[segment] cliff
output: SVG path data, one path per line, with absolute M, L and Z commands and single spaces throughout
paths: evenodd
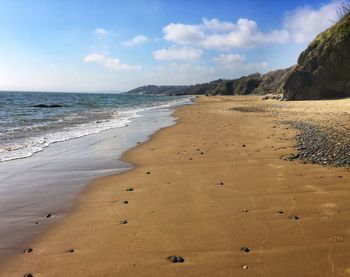
M 293 69 L 283 85 L 283 98 L 287 100 L 295 100 L 318 99 L 344 97 L 350 97 L 350 13 L 347 13 L 340 21 L 330 28 L 317 36 L 310 44 L 305 51 L 300 54 L 297 64 Z

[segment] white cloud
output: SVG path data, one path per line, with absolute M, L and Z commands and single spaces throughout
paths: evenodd
M 180 44 L 194 44 L 199 43 L 205 39 L 205 35 L 200 25 L 192 25 L 176 23 L 170 23 L 170 24 L 164 27 L 163 29 L 164 37 L 166 40 Z
M 244 55 L 236 54 L 221 54 L 220 56 L 216 57 L 213 58 L 214 63 L 218 65 L 226 68 L 238 63 L 242 63 L 245 61 L 245 57 Z
M 266 61 L 259 63 L 246 63 L 246 59 L 245 55 L 235 54 L 222 54 L 218 56 L 213 58 L 213 61 L 217 68 L 228 70 L 234 72 L 248 72 L 252 73 L 257 71 L 261 71 L 268 67 L 268 63 Z
M 111 58 L 103 54 L 98 53 L 94 53 L 88 55 L 83 58 L 83 61 L 89 63 L 96 63 L 104 66 L 111 69 L 123 71 L 138 71 L 143 69 L 140 65 L 131 65 L 123 63 L 117 58 Z
M 185 85 L 197 83 L 206 82 L 213 79 L 217 77 L 216 71 L 214 67 L 205 67 L 192 64 L 172 62 L 166 65 L 159 66 L 153 70 L 147 71 L 145 73 L 145 78 L 149 83 L 160 84 L 164 84 Z
M 97 62 L 102 62 L 104 61 L 106 57 L 102 54 L 97 53 L 93 53 L 93 54 L 88 55 L 83 58 L 84 62 L 94 62 L 99 63 Z
M 221 32 L 230 31 L 234 29 L 235 26 L 236 25 L 231 22 L 224 22 L 214 18 L 214 19 L 209 20 L 205 18 L 203 20 L 203 28 L 212 31 Z
M 130 40 L 124 42 L 123 45 L 124 45 L 128 47 L 133 47 L 138 45 L 143 44 L 149 41 L 148 37 L 147 37 L 143 35 L 137 35 Z
M 284 21 L 284 27 L 290 34 L 294 42 L 299 43 L 303 43 L 312 41 L 316 36 L 318 34 L 328 28 L 332 25 L 338 20 L 337 9 L 342 4 L 338 1 L 334 1 L 330 3 L 322 6 L 318 9 L 313 9 L 307 6 L 305 7 L 298 8 L 295 10 L 286 14 Z
M 95 29 L 93 33 L 99 38 L 105 37 L 105 36 L 109 34 L 109 31 L 105 30 L 107 29 L 100 28 L 96 28 L 98 29 Z
M 236 23 L 228 22 L 224 22 L 217 19 L 210 19 L 212 20 L 203 19 L 202 23 L 197 25 L 189 25 L 177 23 L 171 23 L 163 28 L 164 39 L 178 44 L 199 46 L 207 48 L 225 49 L 253 47 L 259 45 L 271 43 L 283 43 L 287 42 L 289 35 L 286 30 L 274 30 L 270 32 L 261 32 L 258 27 L 257 22 L 243 18 L 240 18 Z
M 203 51 L 197 48 L 184 46 L 185 47 L 173 47 L 166 49 L 162 49 L 154 51 L 153 54 L 154 58 L 161 61 L 172 61 L 176 60 L 187 61 L 192 61 L 197 59 L 202 55 Z

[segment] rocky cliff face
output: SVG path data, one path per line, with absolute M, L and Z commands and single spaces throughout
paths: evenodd
M 300 54 L 297 65 L 292 69 L 290 74 L 286 79 L 282 89 L 283 91 L 283 98 L 287 100 L 322 99 L 327 98 L 346 97 L 350 97 L 350 12 L 336 24 L 324 32 L 317 36 L 315 40 L 309 45 L 307 49 Z

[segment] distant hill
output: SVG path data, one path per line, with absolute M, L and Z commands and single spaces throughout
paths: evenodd
M 255 94 L 280 93 L 284 80 L 292 68 L 288 68 L 269 72 L 263 75 L 256 73 L 236 79 L 220 79 L 205 83 L 188 86 L 158 86 L 152 85 L 142 86 L 129 91 L 126 93 L 137 94 L 148 94 L 171 95 L 232 95 L 236 94 L 241 95 L 254 93 Z
M 160 86 L 152 85 L 148 85 L 146 86 L 142 86 L 131 90 L 126 93 L 133 94 L 139 94 L 144 95 L 149 94 L 168 95 L 178 95 L 183 94 L 184 90 L 185 90 L 189 87 L 187 86 Z

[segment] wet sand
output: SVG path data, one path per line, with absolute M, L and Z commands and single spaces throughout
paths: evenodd
M 321 121 L 332 112 L 348 113 L 350 109 L 350 100 L 297 102 L 260 101 L 260 97 L 201 97 L 195 105 L 179 108 L 175 115 L 180 118 L 175 126 L 164 129 L 152 136 L 151 140 L 125 153 L 122 159 L 135 165 L 134 169 L 115 176 L 97 178 L 80 196 L 72 212 L 52 227 L 28 247 L 34 250 L 29 253 L 21 253 L 1 266 L 1 276 L 23 276 L 26 272 L 36 276 L 252 276 L 350 276 L 350 175 L 348 169 L 316 165 L 284 160 L 280 157 L 296 152 L 294 148 L 296 131 L 279 121 L 304 117 Z M 184 257 L 184 263 L 173 263 L 166 258 L 173 255 Z
M 144 111 L 141 117 L 134 118 L 126 127 L 112 129 L 87 136 L 54 144 L 31 157 L 17 160 L 8 161 L 0 163 L 0 258 L 1 262 L 15 254 L 20 253 L 22 249 L 28 246 L 32 240 L 38 237 L 45 231 L 47 227 L 59 220 L 69 212 L 76 197 L 89 181 L 101 176 L 114 175 L 131 168 L 131 165 L 120 160 L 121 155 L 129 149 L 146 140 L 152 134 L 163 127 L 172 125 L 176 122 L 172 116 L 173 110 L 161 108 Z M 44 216 L 51 213 L 50 217 Z

